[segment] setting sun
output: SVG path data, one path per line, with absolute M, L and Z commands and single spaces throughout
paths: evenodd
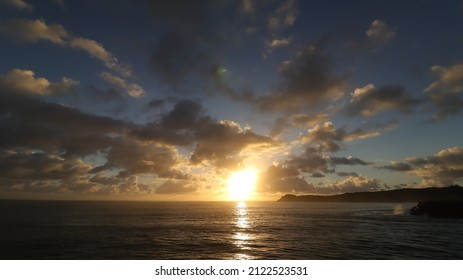
M 229 196 L 229 200 L 240 200 L 238 201 L 248 200 L 251 196 L 254 190 L 257 179 L 257 174 L 255 170 L 251 169 L 246 169 L 244 170 L 238 171 L 232 174 L 227 181 Z

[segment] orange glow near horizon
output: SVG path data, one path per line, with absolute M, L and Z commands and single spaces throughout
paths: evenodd
M 257 172 L 252 169 L 245 169 L 232 173 L 231 176 L 228 178 L 227 183 L 229 196 L 227 197 L 231 200 L 240 201 L 244 201 L 248 200 L 252 197 L 255 187 L 257 179 Z

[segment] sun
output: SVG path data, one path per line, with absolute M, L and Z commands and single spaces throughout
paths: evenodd
M 248 200 L 251 196 L 254 190 L 257 179 L 257 174 L 255 170 L 251 169 L 244 169 L 231 174 L 227 181 L 229 197 L 230 200 L 243 201 Z

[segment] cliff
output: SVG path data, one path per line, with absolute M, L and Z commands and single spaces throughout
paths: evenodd
M 347 193 L 336 195 L 327 196 L 315 195 L 304 195 L 298 196 L 290 194 L 286 194 L 277 201 L 282 202 L 411 202 L 435 200 L 463 200 L 463 187 L 456 185 L 443 188 L 434 188 L 412 189 L 410 188 L 385 191 L 371 192 L 363 192 Z

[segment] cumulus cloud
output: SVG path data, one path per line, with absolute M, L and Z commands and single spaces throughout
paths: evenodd
M 101 78 L 105 81 L 121 89 L 126 91 L 127 94 L 133 97 L 140 97 L 146 94 L 143 88 L 137 84 L 131 83 L 129 83 L 125 80 L 120 77 L 119 77 L 107 72 L 104 72 L 100 73 L 100 78 Z
M 325 152 L 334 152 L 338 151 L 341 147 L 342 142 L 346 135 L 345 129 L 336 129 L 331 122 L 324 122 L 326 123 L 316 125 L 312 128 L 308 130 L 308 134 L 300 138 L 301 143 L 315 144 L 318 151 Z
M 174 108 L 165 116 L 162 119 L 162 126 L 166 128 L 173 129 L 186 129 L 193 128 L 197 122 L 199 118 L 203 115 L 204 109 L 200 104 L 188 99 L 186 100 L 182 100 L 175 104 Z
M 236 168 L 242 161 L 245 156 L 247 148 L 268 147 L 278 145 L 271 137 L 254 133 L 250 128 L 243 128 L 237 123 L 227 120 L 218 121 L 205 114 L 203 107 L 200 104 L 190 100 L 181 100 L 175 104 L 172 110 L 155 121 L 142 126 L 136 126 L 131 132 L 136 138 L 149 142 L 160 142 L 171 145 L 176 145 L 186 147 L 192 147 L 190 162 L 195 165 L 203 164 L 210 165 L 220 168 Z
M 264 58 L 266 58 L 273 53 L 276 49 L 280 48 L 285 47 L 291 44 L 292 38 L 283 38 L 279 39 L 272 39 L 265 42 L 265 49 Z
M 4 0 L 3 2 L 8 5 L 12 7 L 20 10 L 24 10 L 30 12 L 34 9 L 34 8 L 31 4 L 24 0 Z
M 122 169 L 131 174 L 162 174 L 169 171 L 172 168 L 178 163 L 177 153 L 175 149 L 161 144 L 147 143 L 147 144 L 129 140 L 128 138 L 123 140 L 115 141 L 105 154 L 107 161 L 103 168 L 108 169 Z
M 158 194 L 181 194 L 190 193 L 194 192 L 198 190 L 198 185 L 194 182 L 186 181 L 182 181 L 166 180 L 166 181 L 156 188 L 155 193 Z
M 39 77 L 35 77 L 35 73 L 31 70 L 17 69 L 12 69 L 5 75 L 0 75 L 0 90 L 17 93 L 37 95 L 45 95 L 63 92 L 67 92 L 71 89 L 78 84 L 78 82 L 68 78 L 64 77 L 60 83 L 51 82 L 45 78 Z
M 118 59 L 114 56 L 107 50 L 106 50 L 102 44 L 94 40 L 78 37 L 73 37 L 68 42 L 70 47 L 83 50 L 88 53 L 91 57 L 95 58 L 103 62 L 107 66 L 106 67 L 119 73 L 125 76 L 130 76 L 132 71 L 131 71 L 130 67 L 122 65 L 118 62 Z
M 269 193 L 280 192 L 284 193 L 293 192 L 310 192 L 314 187 L 313 185 L 308 183 L 303 177 L 299 176 L 299 171 L 292 167 L 288 167 L 280 165 L 271 165 L 265 171 L 260 173 L 258 177 L 257 186 L 257 191 L 264 193 Z
M 4 33 L 9 36 L 17 40 L 25 42 L 48 41 L 59 45 L 85 51 L 90 56 L 103 62 L 107 68 L 120 74 L 126 77 L 130 77 L 132 73 L 131 67 L 121 64 L 116 57 L 112 54 L 100 43 L 94 40 L 75 36 L 70 34 L 62 25 L 56 24 L 48 24 L 42 19 L 33 20 L 21 19 L 16 19 L 0 23 L 0 32 Z M 123 79 L 113 74 L 105 72 L 99 76 L 106 81 L 125 90 L 131 97 L 138 97 L 144 94 L 144 90 L 140 85 L 133 83 L 128 83 Z
M 299 12 L 295 4 L 295 0 L 286 0 L 281 2 L 280 6 L 272 13 L 268 20 L 268 27 L 270 31 L 276 32 L 280 31 L 284 29 L 293 25 L 297 18 Z
M 192 175 L 183 173 L 177 168 L 182 160 L 184 164 L 189 163 L 180 157 L 174 145 L 167 136 L 159 136 L 166 141 L 155 139 L 145 139 L 132 132 L 141 126 L 115 119 L 87 114 L 73 108 L 43 101 L 30 95 L 19 95 L 1 90 L 0 95 L 0 152 L 0 174 L 3 190 L 31 192 L 50 192 L 69 192 L 110 194 L 127 193 L 154 193 L 153 187 L 138 181 L 138 175 L 154 176 L 171 180 L 179 180 L 196 181 Z M 184 101 L 158 120 L 160 127 L 159 133 L 171 133 L 188 127 L 190 134 L 194 136 L 199 128 L 196 123 L 188 124 L 181 113 L 192 109 L 187 109 L 189 102 Z M 233 153 L 239 154 L 242 148 L 247 147 L 247 140 L 254 144 L 251 138 L 242 139 L 236 146 L 225 151 L 226 155 Z M 98 166 L 82 161 L 86 156 L 97 157 L 104 162 Z M 203 141 L 203 135 L 191 139 L 192 143 Z M 203 108 L 198 104 L 192 103 L 193 108 Z M 209 119 L 211 126 L 218 124 Z M 32 180 L 38 180 L 43 183 L 33 183 Z M 221 157 L 215 153 L 210 157 Z M 238 140 L 238 136 L 231 140 Z
M 396 37 L 396 28 L 392 27 L 383 20 L 375 19 L 370 25 L 365 33 L 365 37 L 360 39 L 355 40 L 350 42 L 349 48 L 353 50 L 363 51 L 365 50 L 376 51 L 391 41 Z
M 377 191 L 383 188 L 379 180 L 362 176 L 350 176 L 345 179 L 340 181 L 336 181 L 330 184 L 323 188 L 325 192 L 334 193 L 359 192 L 366 191 Z
M 284 116 L 276 119 L 272 126 L 270 134 L 274 136 L 281 134 L 285 129 L 292 127 L 296 127 L 305 128 L 313 126 L 319 123 L 327 121 L 331 117 L 327 114 L 318 114 L 314 115 L 300 114 L 293 114 L 288 116 Z
M 369 84 L 361 88 L 356 88 L 351 95 L 350 102 L 346 104 L 345 109 L 346 113 L 350 115 L 354 115 L 373 116 L 383 111 L 390 111 L 411 112 L 413 107 L 421 102 L 420 100 L 409 97 L 404 88 L 400 86 L 384 86 L 377 89 L 373 84 Z
M 430 100 L 437 109 L 437 112 L 434 117 L 436 120 L 440 120 L 444 119 L 448 116 L 459 113 L 463 107 L 463 100 L 462 96 L 463 92 L 463 64 L 457 64 L 449 67 L 435 66 L 431 67 L 431 71 L 438 76 L 438 80 L 430 84 L 424 91 L 429 96 Z
M 193 152 L 191 156 L 191 162 L 195 164 L 212 164 L 218 167 L 236 168 L 242 161 L 240 154 L 246 147 L 271 146 L 276 144 L 272 138 L 267 136 L 257 134 L 246 128 L 244 129 L 238 124 L 232 121 L 226 120 L 215 122 L 209 117 L 204 117 L 199 120 L 196 126 L 195 135 L 196 144 Z
M 363 191 L 375 191 L 380 189 L 383 187 L 378 180 L 358 175 L 359 174 L 353 173 L 339 172 L 338 175 L 346 178 L 342 180 L 323 184 L 316 186 L 308 181 L 305 177 L 300 175 L 298 169 L 291 166 L 273 165 L 268 167 L 268 169 L 259 174 L 259 179 L 257 183 L 257 191 L 264 193 L 297 193 L 320 194 L 336 194 L 348 192 Z M 318 172 L 313 172 L 311 178 L 322 178 L 325 174 Z
M 360 175 L 355 172 L 346 172 L 340 171 L 342 172 L 338 172 L 335 174 L 341 177 L 357 177 Z
M 375 19 L 371 24 L 369 28 L 365 33 L 368 38 L 372 43 L 373 44 L 377 45 L 384 44 L 388 42 L 393 39 L 396 35 L 396 32 L 385 22 L 381 20 L 377 19 Z
M 306 45 L 298 51 L 295 58 L 291 60 L 287 60 L 281 63 L 279 70 L 282 80 L 278 86 L 278 90 L 267 95 L 259 97 L 255 100 L 261 111 L 281 111 L 286 112 L 308 106 L 311 107 L 318 104 L 324 100 L 332 100 L 339 99 L 343 95 L 347 79 L 347 75 L 339 76 L 330 72 L 330 59 L 318 46 Z
M 91 166 L 78 159 L 68 159 L 55 155 L 27 150 L 0 150 L 0 178 L 34 180 L 41 180 L 48 179 L 50 180 L 68 178 L 85 174 L 91 169 Z
M 322 123 L 318 123 L 310 129 L 308 129 L 307 134 L 300 136 L 298 140 L 292 144 L 301 144 L 304 146 L 317 151 L 320 152 L 330 153 L 339 151 L 344 146 L 344 142 L 367 138 L 372 137 L 376 137 L 382 134 L 382 132 L 364 130 L 363 128 L 358 128 L 350 132 L 349 132 L 344 128 L 335 128 L 332 122 L 326 122 Z
M 441 187 L 450 185 L 463 178 L 463 147 L 452 147 L 442 150 L 433 156 L 423 157 L 413 157 L 407 158 L 402 162 L 391 162 L 391 164 L 380 167 L 381 168 L 396 171 L 404 172 L 407 174 L 414 175 L 422 178 L 421 186 L 428 186 Z
M 30 42 L 34 42 L 43 40 L 52 42 L 53 43 L 61 45 L 64 45 L 69 37 L 69 33 L 65 30 L 63 26 L 58 24 L 48 24 L 42 19 L 33 20 L 21 19 L 15 19 L 10 21 L 0 22 L 0 32 L 4 33 L 9 36 L 19 41 Z
M 147 10 L 156 26 L 168 26 L 157 40 L 150 57 L 150 65 L 157 79 L 171 90 L 182 93 L 195 91 L 199 89 L 212 94 L 221 93 L 238 98 L 233 85 L 226 82 L 218 69 L 222 68 L 224 57 L 224 53 L 236 47 L 249 40 L 258 40 L 263 43 L 268 42 L 264 48 L 282 46 L 286 43 L 280 33 L 295 22 L 297 14 L 296 2 L 292 0 L 278 1 L 205 1 L 157 0 L 155 1 L 145 1 Z

